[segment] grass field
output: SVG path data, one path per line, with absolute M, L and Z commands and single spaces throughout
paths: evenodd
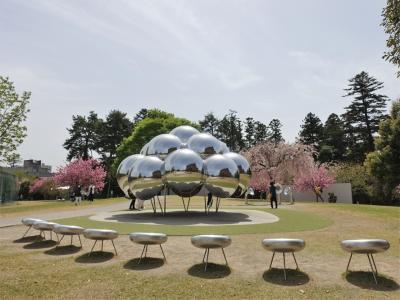
M 83 239 L 83 250 L 66 243 L 57 249 L 53 248 L 56 243 L 47 241 L 33 242 L 36 237 L 19 239 L 26 228 L 19 226 L 0 228 L 0 299 L 127 299 L 279 299 L 399 299 L 400 265 L 400 231 L 399 208 L 389 207 L 330 204 L 298 204 L 273 211 L 285 222 L 270 224 L 259 233 L 234 235 L 232 245 L 225 250 L 230 267 L 224 267 L 222 254 L 217 249 L 210 252 L 211 266 L 206 274 L 203 270 L 202 257 L 204 252 L 190 245 L 190 236 L 170 236 L 164 248 L 168 262 L 164 263 L 158 247 L 149 247 L 149 257 L 141 265 L 137 264 L 142 248 L 138 245 L 132 244 L 124 234 L 115 241 L 119 256 L 112 255 L 112 246 L 105 242 L 105 253 L 96 252 L 89 258 L 88 253 L 92 245 L 91 241 Z M 354 255 L 348 275 L 344 273 L 349 255 L 339 247 L 339 241 L 350 238 L 384 238 L 392 244 L 387 252 L 375 256 L 379 274 L 379 285 L 374 284 L 366 255 Z M 260 243 L 265 237 L 302 237 L 306 242 L 306 248 L 296 255 L 300 270 L 296 271 L 290 256 L 286 261 L 289 272 L 287 281 L 283 281 L 282 266 L 282 257 L 276 256 L 272 271 L 266 271 L 272 254 L 262 248 Z M 242 207 L 242 202 L 228 200 L 225 205 Z M 254 209 L 265 209 L 265 202 L 263 206 L 253 205 Z
M 57 210 L 57 211 L 62 210 L 74 209 L 74 206 L 72 202 L 68 200 L 41 200 L 37 201 L 18 201 L 8 204 L 4 205 L 0 205 L 0 216 L 7 216 L 15 214 L 23 213 L 27 212 L 31 213 L 32 212 L 46 211 Z M 82 201 L 81 207 L 85 207 L 111 204 L 124 201 L 128 201 L 123 198 L 109 198 L 107 199 L 96 199 L 93 203 L 86 201 Z

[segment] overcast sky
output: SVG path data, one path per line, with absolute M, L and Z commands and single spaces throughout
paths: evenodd
M 114 108 L 128 113 L 131 118 L 141 108 L 159 108 L 194 121 L 201 119 L 205 113 L 212 111 L 221 117 L 231 109 L 237 111 L 241 119 L 250 116 L 267 124 L 273 118 L 279 118 L 284 125 L 283 133 L 286 140 L 293 141 L 297 135 L 302 121 L 308 112 L 314 112 L 324 121 L 331 112 L 341 114 L 350 100 L 342 97 L 349 78 L 364 70 L 384 83 L 385 87 L 381 92 L 393 99 L 400 96 L 400 81 L 395 77 L 396 68 L 381 58 L 385 48 L 385 35 L 381 26 L 381 12 L 386 0 L 346 0 L 324 1 L 320 0 L 264 1 L 243 0 L 151 1 L 54 1 L 1 0 L 0 5 L 0 75 L 9 76 L 19 91 L 28 90 L 32 92 L 29 117 L 27 121 L 28 136 L 19 149 L 23 159 L 39 159 L 54 166 L 65 163 L 66 153 L 62 146 L 67 136 L 66 128 L 70 126 L 73 114 L 86 114 L 92 109 L 102 117 Z

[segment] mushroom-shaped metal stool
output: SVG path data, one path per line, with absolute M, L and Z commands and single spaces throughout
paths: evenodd
M 65 235 L 70 236 L 71 244 L 72 246 L 73 240 L 73 236 L 78 236 L 79 240 L 80 246 L 82 249 L 82 245 L 81 241 L 80 236 L 83 232 L 85 229 L 79 226 L 67 225 L 55 225 L 53 231 L 57 234 L 58 234 L 62 235 L 61 239 L 59 239 L 57 247 L 59 246 Z
M 117 238 L 119 236 L 118 232 L 114 230 L 102 229 L 85 229 L 83 232 L 84 237 L 95 241 L 91 250 L 89 254 L 89 256 L 90 256 L 96 244 L 100 239 L 101 243 L 101 251 L 103 251 L 103 244 L 104 240 L 110 240 L 112 243 L 116 255 L 118 255 L 113 240 Z
M 22 237 L 23 239 L 32 227 L 35 222 L 39 222 L 44 221 L 44 220 L 33 218 L 26 217 L 22 218 L 21 222 L 26 226 L 28 226 L 28 228 Z
M 40 236 L 37 238 L 39 238 L 43 235 L 44 240 L 45 238 L 45 233 L 46 231 L 50 233 L 50 240 L 52 240 L 52 233 L 55 226 L 58 225 L 57 223 L 45 221 L 37 221 L 32 224 L 33 228 L 40 231 Z M 57 239 L 58 241 L 58 236 L 56 233 Z
M 273 253 L 269 267 L 270 271 L 274 258 L 276 252 L 283 253 L 284 273 L 284 279 L 287 280 L 286 271 L 286 266 L 285 253 L 291 253 L 293 257 L 296 264 L 296 270 L 299 270 L 298 265 L 294 253 L 302 250 L 305 246 L 305 241 L 301 239 L 279 238 L 274 238 L 272 239 L 265 239 L 262 241 L 262 245 L 265 249 L 273 252 Z
M 134 232 L 129 234 L 129 237 L 131 241 L 138 244 L 143 245 L 143 249 L 138 263 L 139 265 L 141 261 L 144 253 L 144 257 L 147 257 L 147 250 L 149 245 L 159 245 L 160 248 L 165 262 L 166 258 L 162 247 L 162 244 L 166 242 L 168 238 L 166 234 L 161 233 L 139 232 Z
M 203 257 L 203 264 L 205 261 L 205 271 L 207 270 L 209 254 L 209 249 L 214 249 L 221 248 L 227 267 L 229 265 L 228 264 L 224 250 L 224 248 L 229 246 L 231 243 L 231 239 L 229 236 L 225 235 L 196 235 L 191 238 L 191 243 L 196 247 L 200 248 L 205 249 L 205 251 Z
M 388 241 L 383 239 L 356 239 L 354 240 L 342 240 L 341 245 L 342 249 L 350 253 L 350 257 L 347 265 L 346 272 L 348 272 L 349 267 L 353 254 L 366 254 L 368 258 L 369 262 L 371 268 L 375 283 L 377 284 L 377 277 L 378 273 L 376 265 L 372 254 L 383 252 L 390 248 L 390 245 Z

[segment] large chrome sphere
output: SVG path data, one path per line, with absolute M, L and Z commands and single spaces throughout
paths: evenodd
M 221 143 L 221 149 L 220 154 L 223 154 L 231 152 L 229 151 L 231 150 L 227 147 L 226 143 L 222 142 Z
M 220 154 L 216 154 L 211 156 L 204 161 L 204 168 L 206 176 L 205 186 L 214 196 L 223 198 L 230 197 L 236 190 L 239 184 L 239 170 L 235 162 L 231 159 Z
M 129 156 L 122 161 L 117 169 L 116 178 L 119 186 L 126 196 L 129 197 L 128 192 L 129 188 L 128 179 L 129 172 L 133 164 L 138 160 L 139 160 L 144 157 L 143 155 L 139 154 L 135 154 Z
M 149 143 L 146 143 L 142 148 L 140 151 L 140 154 L 145 155 L 147 155 L 147 151 L 149 146 Z
M 155 155 L 163 159 L 164 158 L 170 153 L 178 149 L 180 149 L 182 144 L 180 139 L 176 136 L 171 134 L 162 134 L 153 138 L 149 143 L 148 149 L 147 151 L 147 155 Z
M 157 157 L 151 156 L 146 156 L 134 163 L 129 174 L 128 179 L 130 191 L 134 194 L 136 198 L 143 200 L 148 200 L 160 193 L 164 186 L 162 178 L 164 174 L 164 162 Z
M 200 133 L 199 132 L 198 130 L 192 127 L 187 125 L 182 125 L 184 126 L 179 126 L 173 129 L 170 133 L 171 134 L 177 136 L 182 142 L 183 143 L 187 143 L 187 142 L 192 135 Z
M 182 197 L 190 197 L 198 193 L 201 189 L 203 182 L 203 160 L 197 153 L 189 149 L 182 149 L 172 152 L 165 160 L 165 171 L 164 180 L 172 190 L 173 192 Z
M 239 178 L 239 185 L 237 191 L 233 194 L 236 196 L 241 196 L 247 189 L 249 185 L 251 174 L 250 165 L 246 158 L 239 154 L 233 152 L 229 152 L 222 155 L 233 160 L 236 164 L 239 170 L 240 177 Z
M 221 153 L 222 147 L 222 145 L 220 141 L 213 136 L 209 134 L 204 133 L 200 133 L 194 135 L 189 139 L 187 144 L 189 149 L 190 149 L 198 153 L 204 158 L 214 154 Z

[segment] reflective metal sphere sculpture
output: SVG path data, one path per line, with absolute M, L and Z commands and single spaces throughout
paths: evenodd
M 165 171 L 164 180 L 173 191 L 173 192 L 182 197 L 190 197 L 198 193 L 201 189 L 204 177 L 203 174 L 203 160 L 197 153 L 189 149 L 181 149 L 173 152 L 165 158 Z
M 226 143 L 222 142 L 221 143 L 221 150 L 220 154 L 223 154 L 231 152 L 229 151 L 231 150 L 227 147 Z
M 142 148 L 140 151 L 140 154 L 145 155 L 147 155 L 147 151 L 148 149 L 149 143 L 146 143 Z
M 182 125 L 184 126 L 179 126 L 173 129 L 170 133 L 171 134 L 176 136 L 180 139 L 182 143 L 187 143 L 187 142 L 192 135 L 200 133 L 199 132 L 199 131 L 193 127 L 186 125 Z
M 119 186 L 128 198 L 129 197 L 128 193 L 129 187 L 128 182 L 128 178 L 129 172 L 134 163 L 139 159 L 143 158 L 145 156 L 140 154 L 135 154 L 129 156 L 122 161 L 119 166 L 117 170 L 116 178 Z
M 180 139 L 176 136 L 171 134 L 162 134 L 153 138 L 149 143 L 149 145 L 147 151 L 147 155 L 154 155 L 159 157 L 163 159 L 164 158 L 170 153 L 178 149 L 180 149 L 182 144 Z
M 205 186 L 209 192 L 210 192 L 215 196 L 221 198 L 226 198 L 231 196 L 236 190 L 239 184 L 239 170 L 235 162 L 231 159 L 220 154 L 216 154 L 211 156 L 204 161 L 204 167 L 205 173 L 207 177 L 206 179 Z
M 129 187 L 131 191 L 138 199 L 147 200 L 159 194 L 163 188 L 164 184 L 162 178 L 164 174 L 164 162 L 157 157 L 151 156 L 146 156 L 136 162 L 131 169 L 128 177 Z
M 222 155 L 233 160 L 236 164 L 238 168 L 240 176 L 239 179 L 239 184 L 238 188 L 235 192 L 235 195 L 240 196 L 244 193 L 246 192 L 250 182 L 251 174 L 250 165 L 246 158 L 239 154 L 233 152 L 229 152 Z
M 221 153 L 222 149 L 222 145 L 220 141 L 213 136 L 209 134 L 204 133 L 200 133 L 194 135 L 189 139 L 187 144 L 189 149 L 190 149 L 200 154 L 203 158 L 207 158 L 209 156 L 214 154 Z

